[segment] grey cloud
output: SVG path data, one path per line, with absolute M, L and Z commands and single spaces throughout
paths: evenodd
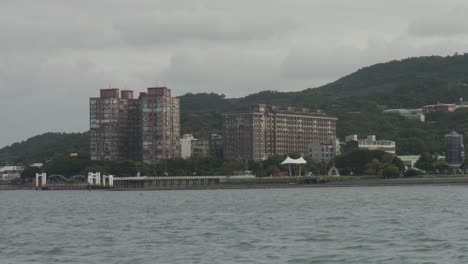
M 46 131 L 84 131 L 88 129 L 88 97 L 98 95 L 98 89 L 109 86 L 141 90 L 158 82 L 170 86 L 176 95 L 192 92 L 219 92 L 234 98 L 267 89 L 286 91 L 299 90 L 324 84 L 369 64 L 412 56 L 439 54 L 444 55 L 463 52 L 468 45 L 468 37 L 457 32 L 466 32 L 461 18 L 466 10 L 464 0 L 432 0 L 396 1 L 373 0 L 351 1 L 329 0 L 262 0 L 240 1 L 212 0 L 138 0 L 92 0 L 70 1 L 44 0 L 38 1 L 2 1 L 0 12 L 0 101 L 4 110 L 0 112 L 0 123 L 9 127 L 0 134 L 0 146 Z M 461 4 L 460 12 L 449 11 Z M 450 40 L 436 36 L 451 36 Z M 431 35 L 433 31 L 442 33 Z
M 295 26 L 293 22 L 286 20 L 260 20 L 256 21 L 251 19 L 244 21 L 226 17 L 222 15 L 193 16 L 187 15 L 164 17 L 156 16 L 152 19 L 147 19 L 124 24 L 117 24 L 116 27 L 122 34 L 125 41 L 131 44 L 146 46 L 150 46 L 182 44 L 197 42 L 204 42 L 212 44 L 214 42 L 235 43 L 268 39 L 277 37 L 285 34 Z
M 411 35 L 423 37 L 442 37 L 462 35 L 468 35 L 468 24 L 466 21 L 466 15 L 468 12 L 468 8 L 461 6 L 458 7 L 453 9 L 448 12 L 441 13 L 437 15 L 433 16 L 425 16 L 421 17 L 410 23 L 409 28 L 409 34 Z

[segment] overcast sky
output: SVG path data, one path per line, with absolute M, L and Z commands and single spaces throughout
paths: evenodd
M 100 88 L 114 87 L 141 91 L 150 86 L 163 85 L 170 87 L 176 96 L 189 92 L 214 92 L 236 97 L 263 90 L 295 91 L 322 85 L 370 64 L 413 56 L 430 55 L 446 55 L 465 52 L 468 46 L 468 25 L 466 18 L 468 3 L 464 0 L 239 0 L 88 0 L 73 1 L 52 0 L 0 0 L 0 125 L 0 147 L 45 132 L 81 132 L 88 129 L 88 98 L 97 95 Z

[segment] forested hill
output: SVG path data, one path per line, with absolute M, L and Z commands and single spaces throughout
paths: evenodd
M 243 98 L 227 99 L 220 95 L 214 94 L 189 94 L 182 96 L 183 107 L 188 111 L 220 111 L 258 103 L 291 104 L 304 106 L 325 108 L 340 99 L 354 96 L 363 97 L 389 107 L 418 107 L 422 105 L 440 102 L 451 102 L 456 101 L 461 97 L 468 98 L 468 54 L 444 57 L 436 56 L 411 58 L 379 64 L 363 68 L 332 83 L 316 88 L 311 88 L 297 92 L 287 92 L 265 91 L 249 95 Z
M 419 108 L 427 104 L 444 103 L 457 103 L 461 97 L 468 100 L 468 54 L 443 57 L 437 56 L 410 58 L 402 60 L 378 64 L 361 69 L 334 82 L 314 89 L 310 88 L 299 92 L 287 92 L 265 91 L 249 95 L 241 98 L 229 99 L 217 94 L 187 94 L 181 97 L 182 113 L 182 124 L 183 132 L 190 133 L 203 137 L 210 132 L 219 132 L 222 120 L 220 115 L 223 111 L 227 111 L 260 103 L 318 108 L 325 110 L 329 114 L 338 117 L 338 136 L 342 138 L 350 134 L 359 134 L 362 138 L 368 134 L 376 134 L 378 138 L 396 140 L 399 154 L 418 154 L 425 151 L 443 152 L 444 134 L 453 128 L 462 133 L 468 128 L 468 110 L 459 110 L 455 113 L 445 113 L 429 115 L 428 120 L 425 124 L 393 115 L 383 115 L 382 110 L 390 108 Z
M 77 153 L 83 157 L 89 157 L 89 133 L 46 133 L 41 135 L 35 136 L 25 141 L 19 142 L 0 149 L 0 165 L 7 164 L 27 164 L 37 162 L 45 162 L 54 158 L 67 156 L 71 153 Z
M 334 82 L 317 88 L 294 92 L 263 91 L 240 98 L 225 98 L 225 96 L 213 93 L 187 94 L 181 97 L 181 111 L 182 133 L 193 133 L 198 137 L 204 137 L 211 133 L 220 133 L 222 120 L 220 113 L 260 103 L 318 108 L 325 110 L 328 114 L 338 117 L 338 137 L 343 137 L 350 134 L 358 134 L 362 137 L 373 133 L 379 138 L 396 140 L 398 154 L 418 154 L 425 151 L 443 151 L 443 136 L 453 128 L 462 133 L 468 129 L 468 110 L 458 110 L 454 113 L 441 113 L 428 116 L 429 122 L 424 124 L 394 115 L 383 115 L 382 110 L 389 108 L 418 108 L 424 105 L 440 102 L 447 103 L 456 102 L 462 97 L 468 100 L 468 54 L 444 57 L 436 56 L 412 58 L 373 65 L 361 69 Z M 47 133 L 0 150 L 0 163 L 19 161 L 31 161 L 38 162 L 71 152 L 77 152 L 88 155 L 88 134 L 67 134 Z

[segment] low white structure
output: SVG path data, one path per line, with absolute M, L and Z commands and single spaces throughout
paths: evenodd
M 104 175 L 102 179 L 102 186 L 105 187 L 113 187 L 114 176 L 112 175 Z
M 46 186 L 47 184 L 47 174 L 45 173 L 40 173 L 42 174 L 36 173 L 36 179 L 35 184 L 36 182 L 36 188 L 39 187 L 39 182 L 41 183 L 40 186 Z
M 406 169 L 415 169 L 415 164 L 418 160 L 420 156 L 418 155 L 401 155 L 403 156 L 398 156 L 398 157 L 403 163 Z
M 1 180 L 6 181 L 17 179 L 21 177 L 21 174 L 24 170 L 24 168 L 20 166 L 2 166 L 4 167 L 0 167 L 0 172 Z
M 340 176 L 339 170 L 334 166 L 330 168 L 327 175 L 330 176 Z
M 29 165 L 30 167 L 41 168 L 43 167 L 43 163 L 33 163 Z
M 91 185 L 95 185 L 100 186 L 101 184 L 101 176 L 100 172 L 96 172 L 96 173 L 89 172 L 88 175 L 88 184 Z

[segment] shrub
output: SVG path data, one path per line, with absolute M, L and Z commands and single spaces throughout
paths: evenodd
M 418 176 L 422 174 L 421 171 L 420 171 L 413 169 L 408 169 L 408 170 L 404 172 L 404 176 L 407 177 L 413 177 Z

